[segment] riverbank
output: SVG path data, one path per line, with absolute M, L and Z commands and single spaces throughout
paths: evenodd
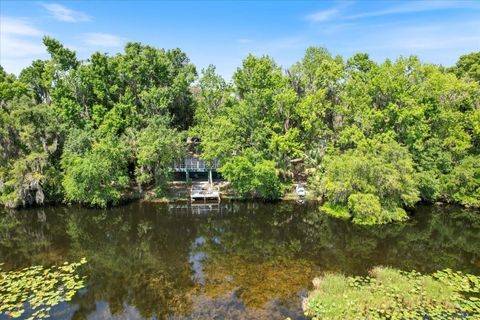
M 164 195 L 158 196 L 152 191 L 146 191 L 143 195 L 139 197 L 142 201 L 156 203 L 163 203 L 186 202 L 191 201 L 190 196 L 190 192 L 191 184 L 183 182 L 171 182 L 168 187 Z M 225 181 L 218 181 L 213 183 L 213 188 L 220 191 L 221 200 L 236 201 L 254 201 L 254 198 L 247 198 L 239 196 L 233 189 L 229 183 Z M 278 201 L 322 201 L 321 197 L 306 189 L 306 193 L 304 197 L 300 197 L 295 190 L 294 184 L 280 199 L 279 197 Z

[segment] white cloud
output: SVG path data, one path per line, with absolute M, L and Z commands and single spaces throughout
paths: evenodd
M 1 34 L 1 59 L 6 58 L 19 57 L 23 57 L 40 54 L 46 52 L 42 44 L 41 46 L 41 41 L 38 42 L 27 39 L 24 39 L 7 34 Z
M 73 10 L 59 4 L 49 3 L 42 3 L 41 5 L 49 12 L 51 16 L 57 20 L 67 22 L 73 22 L 90 21 L 91 17 L 86 14 L 82 12 Z
M 9 72 L 18 73 L 34 59 L 40 58 L 46 54 L 46 50 L 42 44 L 41 37 L 43 32 L 32 25 L 28 20 L 3 16 L 0 19 L 0 64 Z
M 467 8 L 480 9 L 480 5 L 477 3 L 457 1 L 419 1 L 415 2 L 405 2 L 404 4 L 381 10 L 365 12 L 344 17 L 345 19 L 350 20 L 391 15 L 399 14 L 414 13 L 441 10 L 460 8 Z
M 311 13 L 305 16 L 306 20 L 317 23 L 332 20 L 332 18 L 336 18 L 338 20 L 354 20 L 366 18 L 402 14 L 415 13 L 453 9 L 480 9 L 480 3 L 476 2 L 452 1 L 433 1 L 406 1 L 396 6 L 387 7 L 387 8 L 379 10 L 366 11 L 349 15 L 342 12 L 344 8 L 354 3 L 352 2 L 342 2 L 337 6 L 327 9 Z
M 99 47 L 117 47 L 122 46 L 125 41 L 125 39 L 121 37 L 119 37 L 115 35 L 103 33 L 88 33 L 84 34 L 84 41 L 87 45 L 92 46 Z
M 325 10 L 319 11 L 309 14 L 305 17 L 306 20 L 314 22 L 322 22 L 330 19 L 337 14 L 338 14 L 339 10 L 336 8 L 333 8 Z
M 315 23 L 323 22 L 331 20 L 333 18 L 341 18 L 342 16 L 342 11 L 343 11 L 348 7 L 355 3 L 353 2 L 336 2 L 338 3 L 334 6 L 330 8 L 314 12 L 309 14 L 304 17 L 305 20 Z
M 8 17 L 3 15 L 0 19 L 0 28 L 1 26 L 0 32 L 3 34 L 13 34 L 25 36 L 38 36 L 42 34 L 40 30 L 32 26 L 28 21 L 29 20 Z

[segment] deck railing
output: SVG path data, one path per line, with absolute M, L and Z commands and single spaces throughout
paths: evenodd
M 218 160 L 216 159 L 212 161 L 208 161 L 202 160 L 198 158 L 186 158 L 181 161 L 175 162 L 173 165 L 172 169 L 175 171 L 202 171 L 215 170 L 219 168 L 220 164 Z

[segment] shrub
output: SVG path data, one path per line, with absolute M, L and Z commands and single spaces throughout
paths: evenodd
M 342 219 L 350 219 L 352 216 L 348 209 L 344 206 L 343 205 L 335 204 L 332 203 L 327 201 L 321 206 L 320 210 L 325 213 L 334 217 Z
M 93 144 L 92 149 L 80 154 L 73 152 L 65 152 L 62 157 L 61 164 L 65 172 L 62 184 L 65 190 L 65 197 L 67 201 L 80 203 L 92 206 L 105 207 L 110 204 L 114 204 L 118 203 L 122 196 L 125 189 L 128 185 L 129 179 L 127 172 L 127 163 L 129 155 L 129 151 L 128 147 L 117 139 L 111 139 L 103 139 Z
M 354 222 L 360 224 L 373 224 L 381 222 L 381 218 L 382 210 L 380 202 L 378 197 L 372 194 L 365 194 L 357 193 L 349 196 L 348 201 L 348 208 L 352 214 Z
M 328 199 L 330 209 L 332 205 L 346 207 L 356 223 L 368 224 L 383 223 L 405 219 L 407 213 L 401 208 L 412 206 L 419 200 L 419 191 L 411 157 L 406 148 L 391 140 L 384 142 L 376 140 L 364 140 L 356 149 L 346 151 L 340 154 L 329 155 L 325 159 L 325 170 L 320 175 L 320 193 Z M 323 205 L 322 209 L 327 213 L 333 212 Z
M 438 199 L 440 195 L 440 182 L 438 178 L 438 174 L 433 170 L 429 171 L 421 171 L 416 174 L 416 180 L 417 180 L 421 198 L 426 201 L 432 203 Z
M 459 165 L 452 170 L 449 174 L 442 177 L 443 195 L 447 201 L 459 203 L 468 207 L 480 207 L 480 156 L 469 156 L 461 161 Z
M 224 178 L 231 183 L 234 189 L 243 197 L 248 196 L 266 199 L 275 199 L 281 196 L 282 192 L 282 185 L 278 176 L 274 161 L 266 160 L 251 152 L 247 152 L 242 156 L 236 156 L 232 157 L 225 162 L 219 170 Z

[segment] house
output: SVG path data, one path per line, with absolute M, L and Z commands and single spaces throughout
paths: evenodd
M 219 160 L 207 161 L 203 160 L 196 156 L 191 156 L 193 157 L 183 159 L 183 160 L 173 163 L 172 170 L 174 173 L 174 179 L 178 181 L 179 180 L 187 181 L 191 180 L 202 181 L 207 181 L 211 183 L 215 180 L 221 179 L 221 175 L 217 170 L 220 166 Z

